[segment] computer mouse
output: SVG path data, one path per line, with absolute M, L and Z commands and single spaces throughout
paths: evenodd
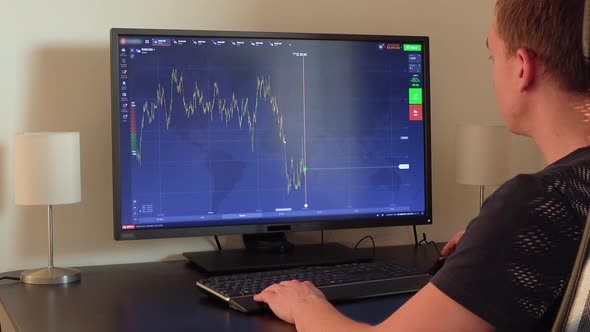
M 441 269 L 445 262 L 448 256 L 449 255 L 443 255 L 438 258 L 429 269 L 428 272 L 429 274 L 434 275 Z

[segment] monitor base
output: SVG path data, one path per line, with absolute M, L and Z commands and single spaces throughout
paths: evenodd
M 189 259 L 189 260 L 205 271 L 212 274 L 240 272 L 285 268 L 300 266 L 339 264 L 372 260 L 370 254 L 360 252 L 340 244 L 334 243 L 328 243 L 323 245 L 302 245 L 294 246 L 293 249 L 285 252 L 269 251 L 256 251 L 244 249 L 236 249 L 216 251 L 192 252 L 186 252 L 182 254 Z
M 291 242 L 289 242 L 284 232 L 279 232 L 277 233 L 247 234 L 242 235 L 244 245 L 247 250 L 257 252 L 266 252 L 285 253 L 293 250 L 294 246 Z

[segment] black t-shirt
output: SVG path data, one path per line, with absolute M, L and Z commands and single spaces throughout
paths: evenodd
M 535 174 L 519 175 L 504 184 L 485 201 L 478 216 L 469 223 L 453 254 L 448 257 L 443 268 L 432 278 L 432 283 L 449 297 L 491 324 L 499 331 L 541 331 L 550 330 L 558 309 L 572 269 L 590 205 L 590 146 L 575 151 Z

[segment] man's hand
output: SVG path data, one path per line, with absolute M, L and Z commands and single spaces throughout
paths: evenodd
M 469 331 L 490 332 L 495 331 L 494 327 L 450 298 L 432 284 L 428 284 L 393 314 L 377 326 L 372 326 L 364 323 L 356 322 L 345 316 L 330 304 L 322 293 L 311 282 L 285 281 L 268 287 L 259 294 L 255 295 L 254 300 L 266 302 L 277 316 L 287 322 L 294 324 L 297 331 L 309 331 L 313 332 L 326 331 L 352 332 L 387 331 L 421 332 L 426 331 L 438 332 L 455 331 Z M 457 240 L 461 236 L 456 236 Z
M 464 233 L 466 231 L 462 230 L 458 232 L 448 241 L 448 242 L 444 247 L 441 252 L 441 255 L 445 256 L 451 254 L 455 249 L 457 245 L 457 244 Z
M 309 281 L 300 282 L 296 280 L 284 281 L 278 284 L 271 285 L 258 294 L 254 295 L 254 300 L 260 302 L 266 302 L 274 313 L 280 318 L 285 321 L 294 324 L 296 315 L 304 308 L 307 310 L 314 304 L 318 304 L 323 305 L 328 303 L 324 294 Z

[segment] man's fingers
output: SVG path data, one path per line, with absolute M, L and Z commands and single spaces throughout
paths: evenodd
M 276 295 L 276 293 L 275 292 L 264 290 L 266 291 L 260 292 L 262 293 L 256 294 L 253 298 L 253 300 L 259 302 L 263 302 L 270 303 Z
M 264 302 L 268 302 L 270 298 L 275 296 L 277 291 L 278 291 L 285 287 L 284 285 L 278 284 L 274 284 L 269 286 L 262 291 L 258 294 L 255 294 L 253 298 L 255 301 Z
M 269 292 L 276 292 L 280 290 L 280 289 L 284 287 L 284 285 L 280 284 L 274 284 L 269 286 L 260 293 Z
M 306 286 L 310 286 L 315 287 L 315 286 L 311 281 L 307 280 L 302 283 Z
M 285 286 L 287 286 L 291 284 L 295 284 L 299 283 L 299 281 L 295 279 L 292 280 L 286 281 L 284 281 L 280 282 L 280 285 Z
M 464 233 L 464 230 L 461 230 L 454 235 L 443 248 L 441 252 L 441 255 L 448 255 L 452 253 L 456 248 L 457 244 Z
M 442 255 L 447 255 L 451 253 L 454 249 L 456 247 L 456 243 L 454 243 L 448 242 L 443 248 L 441 252 Z

